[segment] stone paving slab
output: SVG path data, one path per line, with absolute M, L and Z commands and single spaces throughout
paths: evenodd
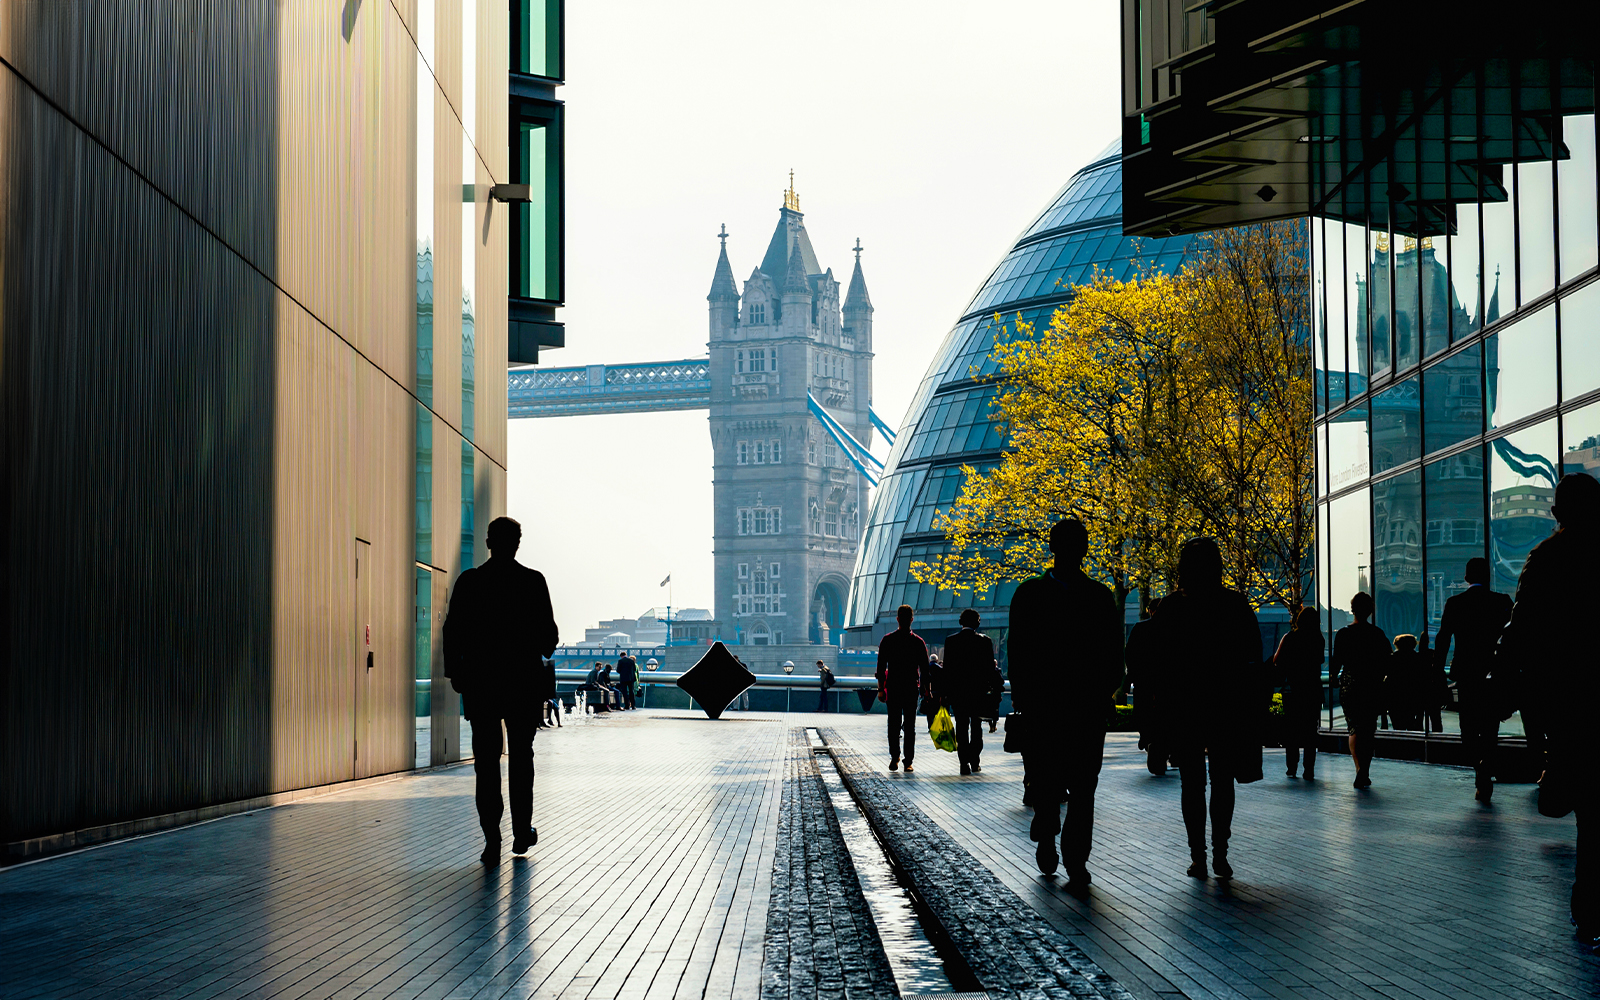
M 933 749 L 921 724 L 916 773 L 888 772 L 884 718 L 835 716 L 830 723 L 874 771 L 1139 1000 L 1238 998 L 1477 998 L 1600 997 L 1600 957 L 1575 941 L 1566 917 L 1576 841 L 1573 821 L 1542 818 L 1533 807 L 1531 785 L 1502 785 L 1488 809 L 1473 802 L 1473 774 L 1465 769 L 1390 761 L 1375 762 L 1372 789 L 1357 793 L 1348 756 L 1319 754 L 1315 784 L 1285 778 L 1281 752 L 1268 751 L 1265 781 L 1238 787 L 1230 882 L 1187 879 L 1188 853 L 1178 803 L 1178 776 L 1151 777 L 1132 736 L 1110 735 L 1097 800 L 1093 884 L 1086 899 L 1067 894 L 1061 876 L 1046 880 L 1037 870 L 1027 832 L 1030 812 L 1021 807 L 1021 758 L 1000 752 L 1001 733 L 986 736 L 982 775 L 959 777 L 955 755 Z
M 651 718 L 640 712 L 538 735 L 535 813 L 541 841 L 528 857 L 481 867 L 470 764 L 0 871 L 0 998 L 7 1000 L 115 998 L 326 1000 L 360 997 L 430 1000 L 502 997 L 752 997 L 758 995 L 786 747 L 786 728 L 775 718 L 718 725 L 695 717 Z

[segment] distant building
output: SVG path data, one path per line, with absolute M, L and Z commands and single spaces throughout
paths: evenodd
M 840 282 L 817 262 L 791 182 L 765 256 L 738 290 L 724 240 L 708 299 L 712 385 L 710 421 L 714 452 L 714 552 L 715 618 L 724 624 L 721 638 L 731 644 L 768 645 L 837 642 L 856 554 L 868 483 L 808 407 L 808 394 L 861 443 L 869 446 L 873 312 L 858 256 L 842 303 Z

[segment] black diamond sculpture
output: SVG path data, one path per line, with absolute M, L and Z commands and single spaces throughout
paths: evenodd
M 710 720 L 718 719 L 727 706 L 757 682 L 756 678 L 726 647 L 721 641 L 716 641 L 699 661 L 677 680 L 678 686 L 703 708 Z

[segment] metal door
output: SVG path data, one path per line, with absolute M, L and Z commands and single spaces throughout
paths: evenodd
M 364 777 L 375 772 L 375 757 L 371 743 L 374 671 L 377 665 L 371 625 L 371 581 L 373 574 L 370 543 L 357 538 L 355 549 L 355 637 L 352 667 L 352 686 L 353 777 Z

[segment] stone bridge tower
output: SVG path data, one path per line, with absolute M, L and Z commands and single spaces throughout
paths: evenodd
M 853 273 L 843 302 L 832 269 L 822 270 L 807 234 L 791 174 L 790 186 L 764 257 L 738 290 L 727 252 L 725 229 L 710 294 L 711 433 L 714 449 L 714 554 L 715 610 L 726 643 L 748 645 L 837 644 L 867 503 L 866 480 L 808 407 L 807 391 L 858 441 L 869 446 L 873 312 L 861 268 L 858 239 Z

